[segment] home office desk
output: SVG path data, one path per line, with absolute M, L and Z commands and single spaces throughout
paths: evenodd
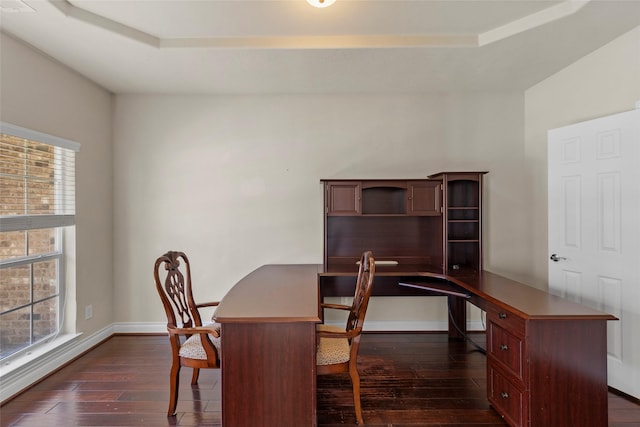
M 376 274 L 376 286 L 379 277 L 396 278 L 414 291 L 446 295 L 455 307 L 463 306 L 467 300 L 487 312 L 487 362 L 488 400 L 510 425 L 534 427 L 607 427 L 607 362 L 606 322 L 614 317 L 489 272 L 471 275 L 424 272 L 386 273 L 382 267 Z M 315 324 L 321 321 L 319 302 L 324 280 L 331 286 L 337 276 L 348 277 L 347 273 L 323 272 L 321 265 L 268 265 L 259 268 L 236 284 L 221 302 L 214 319 L 222 325 L 222 426 L 233 427 L 254 426 L 283 427 L 316 426 Z

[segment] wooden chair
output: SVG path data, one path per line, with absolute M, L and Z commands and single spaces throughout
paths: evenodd
M 371 292 L 375 271 L 375 262 L 371 250 L 363 253 L 361 257 L 354 298 L 351 306 L 336 304 L 322 303 L 321 308 L 326 309 L 347 310 L 349 314 L 345 328 L 321 324 L 317 326 L 317 375 L 343 373 L 348 372 L 351 379 L 356 419 L 357 424 L 364 424 L 361 407 L 360 396 L 360 380 L 357 368 L 357 357 L 362 329 Z
M 170 373 L 170 396 L 168 412 L 168 416 L 175 416 L 178 397 L 180 368 L 184 366 L 193 368 L 191 385 L 197 384 L 200 368 L 220 368 L 220 328 L 218 324 L 212 323 L 203 325 L 200 317 L 199 308 L 217 306 L 219 302 L 212 302 L 200 304 L 195 303 L 192 292 L 190 265 L 187 257 L 183 252 L 169 251 L 156 260 L 154 270 L 155 283 L 167 316 L 167 326 L 172 352 L 172 365 Z M 181 272 L 181 264 L 185 271 Z

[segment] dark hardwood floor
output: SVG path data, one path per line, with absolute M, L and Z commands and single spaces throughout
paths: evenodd
M 220 375 L 218 370 L 203 370 L 197 387 L 190 387 L 191 370 L 184 368 L 181 374 L 181 386 L 177 417 L 166 418 L 168 394 L 169 343 L 165 336 L 115 336 L 85 355 L 0 407 L 1 425 L 26 427 L 89 426 L 220 426 Z M 486 382 L 485 357 L 469 344 L 448 342 L 445 334 L 404 334 L 367 334 L 363 337 L 359 361 L 362 380 L 362 403 L 366 425 L 375 426 L 474 427 L 494 427 L 506 425 L 486 401 Z M 320 427 L 355 424 L 349 380 L 346 375 L 318 377 L 318 423 Z M 609 427 L 640 427 L 640 405 L 610 392 L 609 397 Z M 475 340 L 483 344 L 484 335 L 476 334 Z

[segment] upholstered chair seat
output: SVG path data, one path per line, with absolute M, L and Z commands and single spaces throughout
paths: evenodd
M 319 337 L 318 340 L 316 360 L 316 364 L 320 366 L 338 364 L 348 362 L 350 358 L 350 344 L 348 338 L 335 338 Z M 345 329 L 336 326 L 324 325 L 318 325 L 317 330 L 322 331 L 337 332 L 346 333 Z
M 207 355 L 201 340 L 201 335 L 197 334 L 188 338 L 181 346 L 179 352 L 179 356 L 190 359 L 207 360 Z M 207 335 L 217 350 L 219 359 L 221 356 L 221 337 L 211 334 Z M 219 333 L 220 329 L 220 324 L 214 323 L 209 323 L 202 326 L 209 328 L 212 328 Z

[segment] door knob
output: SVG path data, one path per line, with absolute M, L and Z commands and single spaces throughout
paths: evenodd
M 558 256 L 558 255 L 554 253 L 550 257 L 551 260 L 555 262 L 559 262 L 561 260 L 565 260 L 568 258 Z

